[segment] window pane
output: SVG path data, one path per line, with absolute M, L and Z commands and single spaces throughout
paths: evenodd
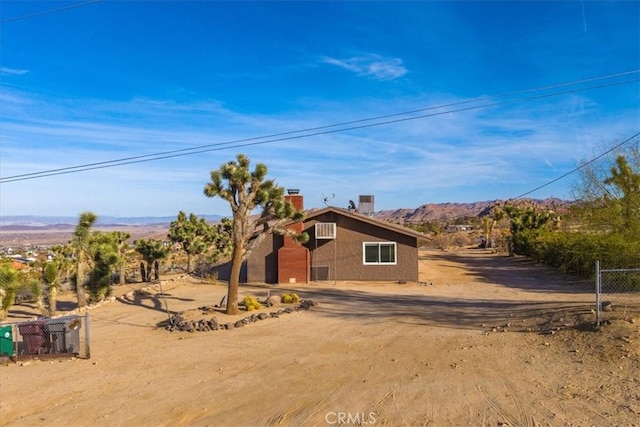
M 365 262 L 368 263 L 377 263 L 379 262 L 378 251 L 378 245 L 376 244 L 366 244 L 365 247 Z
M 380 262 L 385 263 L 394 263 L 395 261 L 395 256 L 394 245 L 392 244 L 381 244 L 380 247 Z

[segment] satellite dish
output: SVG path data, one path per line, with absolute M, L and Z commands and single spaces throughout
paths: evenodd
M 332 193 L 331 197 L 325 196 L 323 193 L 323 196 L 322 201 L 325 206 L 329 206 L 329 200 L 335 198 L 335 194 Z
M 349 205 L 348 210 L 351 211 L 355 211 L 356 209 L 355 202 L 353 200 L 349 200 Z

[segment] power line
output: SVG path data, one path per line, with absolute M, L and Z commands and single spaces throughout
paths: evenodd
M 504 93 L 493 95 L 473 98 L 466 100 L 402 112 L 368 118 L 298 130 L 290 131 L 268 135 L 237 140 L 214 144 L 210 144 L 188 148 L 130 157 L 107 161 L 93 163 L 12 176 L 3 178 L 0 178 L 0 183 L 6 180 L 12 180 L 15 178 L 46 174 L 45 176 L 51 176 L 50 173 L 77 169 L 82 170 L 91 170 L 84 168 L 115 163 L 120 164 L 129 164 L 131 160 L 150 158 L 153 160 L 157 157 L 164 160 L 166 155 L 189 152 L 200 153 L 203 151 L 195 151 L 205 148 L 241 143 L 290 135 L 298 133 L 309 132 L 361 123 L 423 112 L 438 109 L 462 105 L 520 94 L 552 89 L 628 75 L 640 72 L 640 70 L 633 70 L 618 73 L 599 76 L 568 82 L 536 88 Z
M 519 94 L 558 88 L 594 81 L 623 76 L 640 72 L 640 70 L 629 71 L 590 78 L 536 88 L 504 93 L 493 95 L 474 98 L 466 100 L 422 108 L 414 110 L 355 120 L 334 124 L 278 133 L 257 137 L 248 138 L 214 144 L 210 144 L 176 150 L 166 151 L 158 153 L 130 157 L 62 168 L 11 176 L 0 179 L 0 181 L 43 174 L 50 177 L 49 173 L 82 168 L 81 170 L 86 170 L 85 167 L 96 166 L 123 162 L 131 160 L 150 158 L 158 156 L 164 156 L 170 154 L 194 151 L 210 147 L 227 145 L 283 136 L 306 132 L 310 132 L 335 127 L 346 126 L 359 123 L 418 113 L 426 111 L 461 105 Z M 197 151 L 198 154 L 203 151 Z M 167 157 L 160 157 L 163 159 Z
M 165 159 L 221 150 L 231 148 L 237 148 L 303 138 L 379 126 L 441 115 L 490 107 L 510 103 L 535 100 L 567 94 L 631 83 L 640 81 L 640 78 L 606 83 L 598 85 L 505 100 L 475 105 L 467 107 L 408 117 L 400 117 L 407 115 L 461 105 L 513 95 L 569 86 L 581 83 L 639 73 L 640 69 L 625 72 L 596 77 L 544 87 L 471 99 L 414 110 L 334 124 L 262 136 L 236 140 L 144 155 L 86 164 L 0 178 L 0 184 L 25 180 L 119 166 Z M 358 125 L 356 124 L 401 116 L 397 119 Z M 336 127 L 340 129 L 330 129 Z
M 0 21 L 0 24 L 4 24 L 17 21 L 45 15 L 51 14 L 75 8 L 81 7 L 100 2 L 101 0 L 92 0 L 85 2 L 81 3 L 62 7 L 48 10 L 42 11 L 27 15 L 24 15 Z
M 516 197 L 512 199 L 519 199 L 532 193 L 537 191 L 562 179 L 576 172 L 590 164 L 601 158 L 625 144 L 640 136 L 640 132 L 637 133 L 618 144 L 601 154 L 584 163 L 570 171 L 550 181 Z

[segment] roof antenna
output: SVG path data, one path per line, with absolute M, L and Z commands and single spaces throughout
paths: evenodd
M 323 195 L 322 201 L 325 206 L 329 206 L 329 200 L 335 198 L 335 194 L 333 192 L 331 196 L 332 197 L 325 196 L 323 192 L 322 197 Z

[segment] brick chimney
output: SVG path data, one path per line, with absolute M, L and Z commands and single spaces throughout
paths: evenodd
M 282 247 L 278 249 L 278 283 L 282 284 L 301 283 L 309 283 L 310 279 L 310 256 L 308 248 L 297 242 L 288 236 L 284 236 L 284 243 Z M 299 194 L 299 190 L 295 189 L 289 189 L 285 199 L 291 203 L 296 210 L 304 209 L 303 196 Z M 299 235 L 303 232 L 304 226 L 302 222 L 295 222 L 284 227 Z

